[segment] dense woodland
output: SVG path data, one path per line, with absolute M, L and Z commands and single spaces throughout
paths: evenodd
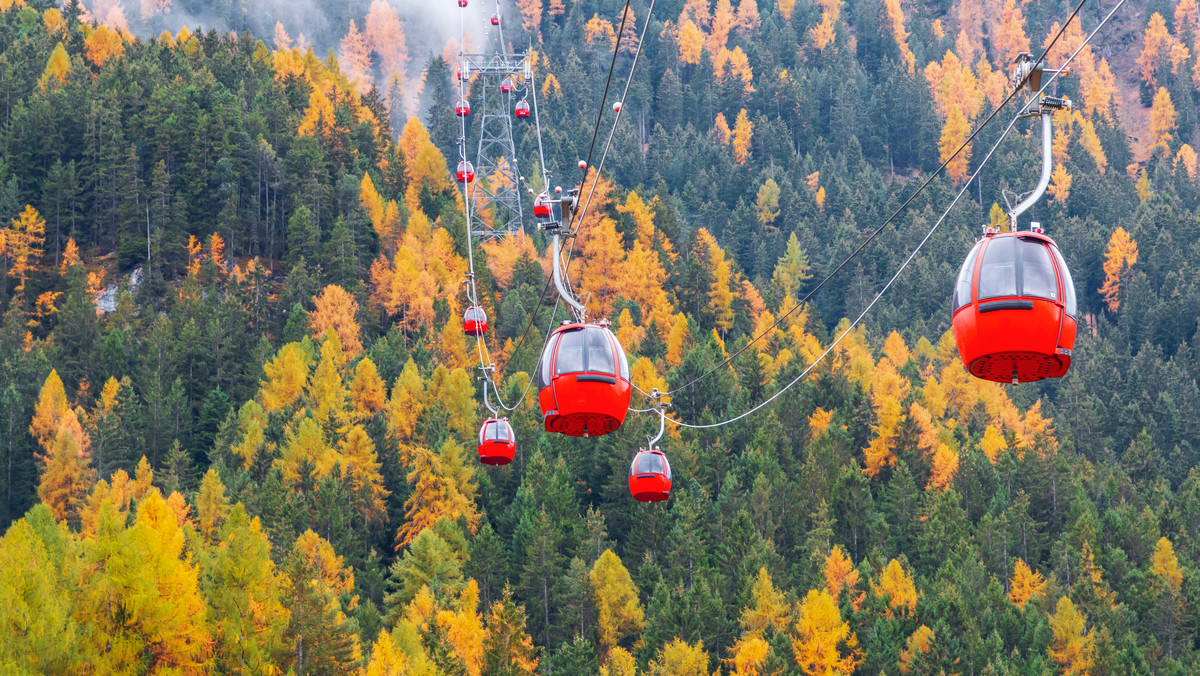
M 1006 228 L 1001 190 L 1027 191 L 1036 181 L 1037 137 L 1021 122 L 891 291 L 811 375 L 755 417 L 711 431 L 670 428 L 662 443 L 675 472 L 668 503 L 635 503 L 625 485 L 630 458 L 657 428 L 656 416 L 631 413 L 619 432 L 587 439 L 546 434 L 528 384 L 548 325 L 567 316 L 546 289 L 548 244 L 535 229 L 474 247 L 490 351 L 518 440 L 517 461 L 499 468 L 477 464 L 473 445 L 484 417 L 475 340 L 461 333 L 468 248 L 462 195 L 449 170 L 458 161 L 454 35 L 442 53 L 407 51 L 404 17 L 384 1 L 333 3 L 320 26 L 294 26 L 248 2 L 0 0 L 0 580 L 0 671 L 8 673 L 580 674 L 1185 674 L 1200 671 L 1200 356 L 1196 344 L 1200 302 L 1200 13 L 1195 0 L 1131 2 L 1079 57 L 1057 91 L 1076 103 L 1057 117 L 1053 184 L 1032 213 L 1059 243 L 1076 279 L 1082 325 L 1070 375 L 1057 381 L 1003 387 L 968 377 L 948 332 L 953 276 L 984 224 Z M 1005 99 L 1012 57 L 1044 47 L 1073 8 L 1051 0 L 659 0 L 641 45 L 647 3 L 634 0 L 624 32 L 617 0 L 518 0 L 504 15 L 511 46 L 536 49 L 534 81 L 551 184 L 578 185 L 598 111 L 613 119 L 602 93 L 615 48 L 615 90 L 642 49 L 620 126 L 575 245 L 571 274 L 593 317 L 610 319 L 642 390 L 683 387 L 766 330 L 736 360 L 673 395 L 671 416 L 693 423 L 723 420 L 763 400 L 796 377 L 870 301 L 932 225 L 1015 110 L 1010 104 L 897 220 L 801 309 L 796 302 L 852 251 Z M 1048 56 L 1060 64 L 1113 4 L 1090 0 Z M 526 166 L 539 161 L 532 126 L 517 124 L 518 155 Z M 471 0 L 472 46 L 484 49 L 487 12 Z M 228 33 L 183 26 L 202 6 Z

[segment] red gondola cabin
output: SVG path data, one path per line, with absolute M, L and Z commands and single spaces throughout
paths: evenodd
M 491 17 L 490 22 L 492 26 L 499 26 L 501 22 L 500 14 L 493 14 Z
M 459 100 L 455 108 L 455 112 L 457 116 L 462 117 L 467 117 L 470 113 L 470 106 L 468 101 L 464 100 Z
M 458 0 L 458 3 L 457 3 L 460 8 L 466 8 L 468 5 L 468 0 Z
M 501 91 L 505 93 L 512 92 L 514 87 L 511 78 L 504 78 L 501 82 L 500 87 Z
M 489 419 L 484 422 L 479 435 L 478 456 L 481 463 L 488 465 L 502 465 L 510 463 L 513 459 L 515 454 L 515 436 L 510 424 L 504 419 Z
M 967 370 L 976 377 L 1002 383 L 1028 382 L 1064 376 L 1069 370 L 1077 329 L 1075 292 L 1071 275 L 1056 244 L 1041 232 L 1023 231 L 1014 233 L 990 234 L 975 245 L 963 265 L 955 287 L 953 305 L 953 329 L 958 351 Z
M 471 306 L 465 311 L 463 322 L 463 330 L 466 335 L 477 336 L 481 336 L 486 333 L 488 324 L 485 311 L 480 306 Z
M 619 429 L 624 421 L 631 398 L 630 374 L 627 358 L 616 336 L 605 325 L 573 323 L 555 329 L 545 347 L 538 368 L 539 404 L 544 416 L 544 428 L 548 431 L 573 436 L 599 436 Z
M 634 499 L 643 502 L 653 502 L 664 501 L 669 498 L 672 482 L 672 473 L 665 454 L 658 449 L 640 450 L 632 462 L 628 482 L 629 488 Z
M 535 198 L 533 208 L 535 218 L 547 219 L 551 218 L 551 205 L 549 197 L 546 193 L 541 193 Z
M 530 107 L 527 101 L 522 100 L 515 103 L 514 114 L 517 118 L 528 118 L 530 115 Z
M 475 179 L 475 173 L 472 163 L 468 161 L 460 161 L 457 168 L 456 174 L 456 178 L 459 183 L 472 183 Z

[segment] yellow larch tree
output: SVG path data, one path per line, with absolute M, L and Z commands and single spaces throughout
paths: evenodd
M 842 0 L 819 0 L 822 8 L 822 15 L 820 23 L 809 30 L 809 36 L 816 48 L 823 53 L 827 47 L 832 45 L 836 37 L 836 27 L 840 14 L 840 10 L 843 3 Z
M 94 30 L 84 39 L 85 57 L 98 68 L 115 58 L 120 58 L 124 52 L 124 39 L 120 33 L 106 25 L 101 25 Z
M 370 523 L 380 523 L 388 520 L 384 501 L 390 492 L 383 487 L 383 479 L 380 473 L 380 464 L 373 441 L 361 425 L 355 425 L 342 437 L 338 448 L 343 470 L 347 476 L 349 489 L 361 507 L 365 522 Z
M 51 53 L 44 70 L 39 80 L 39 86 L 44 91 L 52 91 L 66 83 L 70 68 L 70 60 L 63 43 L 59 42 Z
M 1063 597 L 1058 602 L 1055 613 L 1050 618 L 1050 626 L 1052 633 L 1052 641 L 1048 651 L 1050 658 L 1062 667 L 1062 675 L 1085 676 L 1090 673 L 1093 663 L 1094 641 L 1093 633 L 1086 630 L 1086 618 L 1075 606 L 1069 597 Z
M 436 616 L 436 622 L 444 637 L 444 643 L 465 670 L 467 676 L 481 676 L 484 664 L 484 646 L 485 634 L 483 620 L 478 610 L 479 600 L 479 591 L 477 583 L 474 579 L 470 579 L 461 592 L 452 609 L 438 609 Z
M 741 0 L 738 4 L 735 23 L 735 31 L 748 37 L 754 37 L 761 27 L 761 17 L 756 0 Z
M 1157 68 L 1163 56 L 1169 56 L 1174 46 L 1178 41 L 1169 33 L 1164 17 L 1155 11 L 1149 19 L 1143 35 L 1143 48 L 1137 59 L 1137 63 L 1143 83 L 1149 87 L 1155 87 L 1157 83 Z
M 735 161 L 740 165 L 744 165 L 749 158 L 753 133 L 753 126 L 745 109 L 741 109 L 737 117 L 732 131 L 731 140 Z
M 321 478 L 327 475 L 337 461 L 318 423 L 310 417 L 305 417 L 299 421 L 283 443 L 282 455 L 275 460 L 275 466 L 280 468 L 286 481 L 290 484 L 297 484 L 306 477 L 300 473 L 303 468 L 310 468 L 315 478 Z
M 907 638 L 905 648 L 900 652 L 899 661 L 899 668 L 901 673 L 913 673 L 914 669 L 913 663 L 921 654 L 926 654 L 931 650 L 935 636 L 933 631 L 927 626 L 922 624 Z
M 1200 27 L 1200 6 L 1196 0 L 1180 0 L 1175 7 L 1173 15 L 1173 26 L 1176 34 L 1182 38 L 1188 36 L 1196 37 Z
M 1029 567 L 1023 559 L 1017 559 L 1009 583 L 1010 590 L 1008 597 L 1011 602 L 1023 610 L 1028 602 L 1032 599 L 1043 597 L 1047 583 L 1043 578 L 1040 572 L 1034 571 Z
M 675 637 L 673 640 L 661 647 L 655 658 L 651 661 L 645 674 L 649 676 L 709 676 L 708 668 L 709 656 L 703 648 L 703 643 L 699 642 L 694 645 Z
M 52 7 L 43 12 L 42 17 L 44 25 L 49 33 L 54 34 L 62 34 L 66 26 L 66 20 L 59 9 Z
M 593 48 L 602 47 L 611 50 L 615 47 L 617 38 L 612 23 L 606 19 L 599 18 L 598 14 L 596 14 L 585 24 L 585 39 L 588 46 Z
M 966 140 L 970 132 L 969 124 L 965 115 L 957 106 L 952 106 L 943 126 L 939 143 L 939 161 L 944 162 L 950 160 L 945 169 L 956 186 L 969 176 L 969 162 L 972 148 L 968 144 L 957 156 L 953 155 Z
M 943 443 L 938 443 L 932 459 L 931 475 L 926 489 L 945 490 L 949 488 L 957 472 L 959 464 L 959 455 L 950 445 Z
M 426 528 L 430 527 L 443 517 L 456 521 L 460 516 L 465 518 L 472 533 L 476 531 L 480 517 L 474 501 L 476 487 L 471 478 L 471 470 L 463 464 L 461 446 L 452 439 L 444 442 L 438 453 L 422 447 L 412 447 L 408 464 L 410 471 L 406 479 L 413 485 L 412 493 L 405 503 L 406 519 L 399 529 L 397 535 L 397 550 L 406 545 Z
M 730 676 L 766 676 L 762 670 L 770 653 L 770 645 L 762 638 L 751 634 L 740 638 L 730 650 L 732 657 L 723 660 L 728 666 Z
M 980 448 L 985 454 L 993 465 L 997 462 L 1001 453 L 1008 449 L 1008 445 L 1003 435 L 994 424 L 989 424 L 986 428 L 984 434 L 979 444 Z
M 637 664 L 632 654 L 623 648 L 618 646 L 613 648 L 600 666 L 599 672 L 600 676 L 637 676 Z
M 372 66 L 370 54 L 371 50 L 366 37 L 359 31 L 355 20 L 351 18 L 348 31 L 341 41 L 338 60 L 343 72 L 360 94 L 365 94 L 372 86 Z
M 226 488 L 215 469 L 211 467 L 203 477 L 196 499 L 199 532 L 211 545 L 217 538 L 219 528 L 230 509 L 230 504 L 226 495 Z
M 24 291 L 30 272 L 35 269 L 42 256 L 46 222 L 31 205 L 26 205 L 25 209 L 11 220 L 11 225 L 3 234 L 3 246 L 0 251 L 5 254 L 9 261 L 8 275 L 18 279 L 18 284 L 14 290 L 19 294 Z
M 1165 158 L 1170 158 L 1171 146 L 1177 126 L 1177 113 L 1171 99 L 1170 93 L 1164 87 L 1159 87 L 1154 96 L 1150 114 L 1150 139 L 1148 151 L 1152 154 L 1159 154 Z
M 81 431 L 75 432 L 63 421 L 46 456 L 46 464 L 41 473 L 37 489 L 38 498 L 49 507 L 56 520 L 77 524 L 79 512 L 95 480 L 95 471 L 91 468 L 89 460 L 82 452 Z
M 871 585 L 873 593 L 877 596 L 886 596 L 888 605 L 887 613 L 888 617 L 909 617 L 915 612 L 918 599 L 918 594 L 911 575 L 897 559 L 891 559 L 880 575 L 878 583 L 873 581 Z
M 1068 199 L 1072 182 L 1072 176 L 1061 162 L 1056 164 L 1052 173 L 1052 179 L 1048 191 L 1053 201 L 1057 203 L 1064 203 Z
M 348 395 L 339 366 L 342 358 L 342 353 L 336 332 L 329 330 L 320 346 L 320 358 L 308 384 L 307 392 L 312 403 L 310 410 L 314 419 L 326 429 L 333 429 L 347 420 L 345 405 Z
M 387 403 L 386 385 L 379 375 L 375 364 L 370 358 L 364 358 L 356 365 L 353 379 L 349 387 L 349 393 L 355 412 L 362 417 L 366 417 L 384 409 Z
M 35 405 L 34 413 L 28 430 L 45 454 L 49 452 L 51 447 L 54 443 L 62 420 L 70 411 L 70 407 L 66 397 L 64 385 L 56 370 L 52 369 L 44 382 Z
M 772 226 L 780 214 L 779 201 L 781 191 L 780 186 L 772 178 L 768 178 L 760 187 L 756 195 L 755 209 L 757 219 L 762 226 Z
M 1030 52 L 1030 41 L 1025 32 L 1025 18 L 1020 5 L 1017 5 L 1016 0 L 1007 0 L 1001 12 L 1000 25 L 997 32 L 992 38 L 992 43 L 999 59 L 1002 63 L 1012 63 L 1019 52 Z
M 542 0 L 516 0 L 517 6 L 522 18 L 522 26 L 524 30 L 536 36 L 540 36 L 540 27 L 542 19 Z
M 1177 172 L 1181 165 L 1186 173 L 1187 177 L 1194 180 L 1197 175 L 1198 161 L 1199 159 L 1195 150 L 1187 143 L 1181 145 L 1180 149 L 1176 154 L 1173 164 L 1173 170 Z
M 1150 572 L 1161 580 L 1164 584 L 1175 592 L 1179 591 L 1182 580 L 1182 572 L 1171 541 L 1165 537 L 1160 537 L 1155 546 L 1150 563 Z
M 835 600 L 840 598 L 843 588 L 850 593 L 856 592 L 860 576 L 843 548 L 839 545 L 834 545 L 826 557 L 823 569 L 823 574 L 825 581 L 825 589 Z
M 899 48 L 901 56 L 910 74 L 915 73 L 915 57 L 908 44 L 909 33 L 905 28 L 903 12 L 899 0 L 884 0 L 884 6 L 891 24 L 892 33 Z
M 387 403 L 387 413 L 389 433 L 396 437 L 401 443 L 405 443 L 411 439 L 418 421 L 425 408 L 425 387 L 415 363 L 410 356 L 391 390 L 391 395 Z
M 723 113 L 718 113 L 714 122 L 714 138 L 717 143 L 721 145 L 728 145 L 732 136 L 732 132 Z
M 597 625 L 602 661 L 623 638 L 640 634 L 645 625 L 644 611 L 641 604 L 637 588 L 633 583 L 631 576 L 617 555 L 607 548 L 596 561 L 588 573 L 597 614 Z
M 801 603 L 792 644 L 795 661 L 803 673 L 812 676 L 831 676 L 851 674 L 862 659 L 857 648 L 857 637 L 851 630 L 847 622 L 843 621 L 834 598 L 827 590 L 810 590 Z
M 789 606 L 782 592 L 776 589 L 767 570 L 764 566 L 759 571 L 752 586 L 750 602 L 743 609 L 739 622 L 745 632 L 750 635 L 760 636 L 768 627 L 783 631 L 788 621 Z
M 387 79 L 397 74 L 403 74 L 409 60 L 409 56 L 405 37 L 398 14 L 391 4 L 382 0 L 373 0 L 369 8 L 364 24 L 364 34 L 370 49 L 379 55 L 382 74 Z
M 794 10 L 796 0 L 777 0 L 777 6 L 780 12 L 784 17 L 785 20 L 790 22 L 791 17 Z
M 1103 265 L 1105 280 L 1099 291 L 1111 312 L 1116 312 L 1119 307 L 1119 295 L 1122 273 L 1136 263 L 1138 259 L 1138 252 L 1137 243 L 1124 228 L 1118 226 L 1110 238 Z
M 619 290 L 621 267 L 625 254 L 620 235 L 616 232 L 616 222 L 609 218 L 603 218 L 596 226 L 582 244 L 581 251 L 583 259 L 579 276 L 580 289 L 586 295 L 590 295 L 588 310 L 593 316 L 606 317 L 610 315 Z
M 680 59 L 684 64 L 695 65 L 699 63 L 704 45 L 705 35 L 690 18 L 680 26 L 677 39 Z
M 260 395 L 264 409 L 269 412 L 276 411 L 294 403 L 303 392 L 308 379 L 311 357 L 299 343 L 290 343 L 281 347 L 275 358 L 264 365 L 265 381 L 260 381 Z
M 704 227 L 697 230 L 697 242 L 705 251 L 713 281 L 711 283 L 707 295 L 709 300 L 706 309 L 717 327 L 724 331 L 732 326 L 733 314 L 732 306 L 733 294 L 731 286 L 732 276 L 732 263 L 727 260 L 725 252 Z
M 358 304 L 354 297 L 338 285 L 328 285 L 314 300 L 314 310 L 309 313 L 309 326 L 314 338 L 321 340 L 330 329 L 337 334 L 343 354 L 343 361 L 356 357 L 362 350 L 360 327 L 356 318 L 358 311 Z
M 200 672 L 213 642 L 208 632 L 207 609 L 199 589 L 199 569 L 184 550 L 185 533 L 174 512 L 155 487 L 139 504 L 134 524 L 124 529 L 116 523 L 100 528 L 96 540 L 86 542 L 83 561 L 85 576 L 92 578 L 78 606 L 79 616 L 96 618 L 96 622 L 80 649 L 86 654 L 91 654 L 115 672 L 133 672 L 138 666 L 155 671 L 176 670 L 181 673 Z M 109 612 L 110 608 L 121 608 L 121 613 Z

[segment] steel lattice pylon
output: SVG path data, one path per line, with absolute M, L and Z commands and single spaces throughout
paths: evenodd
M 472 234 L 483 242 L 523 228 L 519 169 L 513 137 L 512 92 L 501 92 L 501 84 L 505 78 L 523 78 L 527 83 L 531 77 L 528 55 L 495 53 L 487 55 L 462 55 L 463 75 L 473 78 L 472 90 L 477 93 L 480 136 L 475 164 L 478 180 L 472 184 L 469 192 Z M 489 224 L 483 217 L 488 207 L 494 207 L 491 212 L 493 222 Z

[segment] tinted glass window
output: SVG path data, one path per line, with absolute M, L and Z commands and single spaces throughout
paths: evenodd
M 982 246 L 982 241 L 971 250 L 959 273 L 955 288 L 953 302 L 953 311 L 971 302 L 971 289 L 975 264 L 979 251 Z
M 617 347 L 617 353 L 620 369 L 620 377 L 626 380 L 630 380 L 630 370 L 626 355 L 618 339 L 610 331 L 610 338 Z
M 1013 237 L 998 237 L 989 241 L 984 257 L 979 279 L 979 299 L 1017 295 L 1016 273 L 1017 239 Z
M 559 345 L 557 349 L 557 360 L 556 373 L 560 375 L 566 373 L 576 373 L 584 370 L 585 331 L 570 331 L 560 334 Z
M 1056 247 L 1050 247 L 1059 269 L 1062 281 L 1063 291 L 1063 301 L 1065 305 L 1065 311 L 1068 315 L 1075 316 L 1076 312 L 1076 298 L 1075 291 L 1071 274 L 1061 254 Z
M 1020 295 L 1038 297 L 1058 301 L 1058 286 L 1054 267 L 1049 252 L 1044 244 L 1035 240 L 1021 240 L 1022 291 Z
M 549 385 L 551 378 L 551 367 L 554 350 L 554 346 L 558 339 L 558 335 L 553 335 L 547 343 L 543 351 L 540 363 L 540 368 L 538 373 L 539 379 L 539 390 L 544 388 Z
M 672 480 L 672 472 L 669 464 L 665 455 L 661 457 L 662 463 L 665 470 L 665 476 L 668 481 Z
M 665 469 L 664 456 L 654 453 L 644 453 L 639 455 L 636 462 L 635 474 L 661 474 L 665 473 Z
M 616 374 L 611 344 L 607 330 L 601 329 L 589 329 L 582 332 L 586 336 L 587 352 L 586 371 Z
M 498 441 L 510 441 L 509 427 L 505 422 L 498 422 L 493 425 L 494 430 L 494 438 Z

